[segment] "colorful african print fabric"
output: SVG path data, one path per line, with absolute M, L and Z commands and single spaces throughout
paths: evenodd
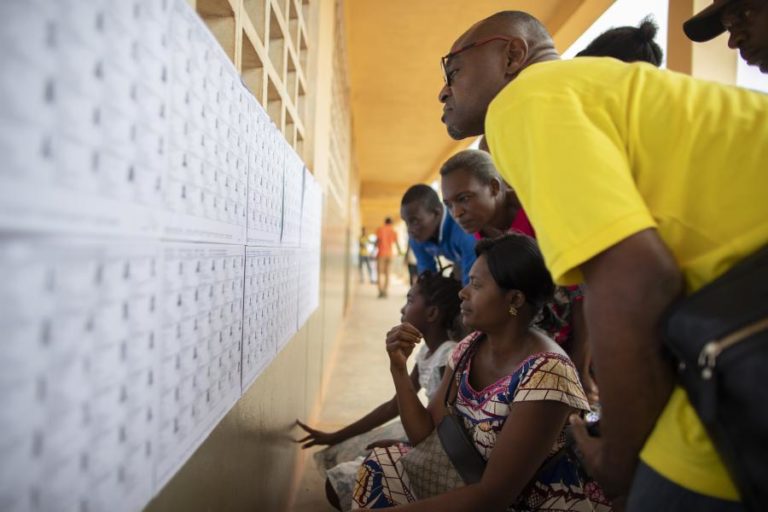
M 553 298 L 545 304 L 541 311 L 533 321 L 534 325 L 542 330 L 555 341 L 569 351 L 568 343 L 572 340 L 573 326 L 573 305 L 577 302 L 583 301 L 583 293 L 580 286 L 557 286 L 554 291 Z
M 491 456 L 497 438 L 509 416 L 511 405 L 516 402 L 547 400 L 564 403 L 577 410 L 589 410 L 589 405 L 573 365 L 568 358 L 557 353 L 545 352 L 530 356 L 511 374 L 500 379 L 482 390 L 475 390 L 468 380 L 472 356 L 466 369 L 461 371 L 455 409 L 478 450 L 486 460 Z M 587 476 L 576 460 L 564 454 L 565 434 L 563 429 L 535 478 L 507 510 L 516 512 L 529 511 L 544 511 L 609 512 L 612 508 L 597 484 Z M 400 459 L 410 448 L 406 443 L 394 447 L 374 450 L 365 460 L 358 473 L 353 508 L 386 508 L 419 500 Z M 481 339 L 481 333 L 474 333 L 458 345 L 449 362 L 449 367 L 453 369 L 465 351 Z
M 353 492 L 356 485 L 356 478 L 359 467 L 370 451 L 367 447 L 375 441 L 395 439 L 407 442 L 407 437 L 401 423 L 399 419 L 392 422 L 315 453 L 314 458 L 319 468 L 324 471 L 328 481 L 336 493 L 343 510 L 350 510 Z M 432 352 L 424 342 L 414 357 L 419 376 L 419 384 L 426 394 L 427 400 L 431 400 L 440 385 L 444 368 L 447 364 L 451 354 L 457 343 L 453 341 L 445 341 Z

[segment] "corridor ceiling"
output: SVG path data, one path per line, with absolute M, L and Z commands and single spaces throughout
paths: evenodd
M 440 120 L 441 106 L 436 97 L 442 85 L 438 58 L 448 52 L 454 40 L 476 21 L 502 10 L 522 10 L 532 14 L 542 21 L 553 35 L 558 50 L 563 51 L 611 5 L 611 0 L 345 0 L 345 7 L 352 121 L 353 155 L 361 181 L 360 202 L 363 225 L 375 229 L 387 215 L 399 220 L 399 200 L 408 186 L 421 182 L 429 183 L 435 179 L 440 165 L 447 157 L 470 144 L 471 140 L 456 142 L 449 138 Z

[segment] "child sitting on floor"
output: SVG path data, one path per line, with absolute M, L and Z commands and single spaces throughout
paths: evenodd
M 416 358 L 416 364 L 410 375 L 415 391 L 424 388 L 430 401 L 441 381 L 445 366 L 456 343 L 449 340 L 460 339 L 462 335 L 459 317 L 460 300 L 458 294 L 462 285 L 454 279 L 428 271 L 421 274 L 407 294 L 407 301 L 401 310 L 401 321 L 415 325 L 423 335 L 425 343 L 421 346 Z M 315 445 L 331 445 L 315 455 L 318 465 L 327 470 L 326 490 L 331 503 L 342 510 L 350 510 L 356 472 L 364 457 L 373 446 L 385 445 L 406 440 L 402 424 L 398 421 L 383 425 L 399 415 L 396 399 L 394 397 L 357 421 L 338 431 L 329 433 L 319 431 L 297 422 L 309 435 L 299 440 L 305 449 Z

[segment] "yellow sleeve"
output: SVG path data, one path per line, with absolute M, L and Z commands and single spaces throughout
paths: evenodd
M 591 99 L 603 104 L 592 104 L 567 89 L 561 91 L 541 85 L 541 81 L 527 84 L 527 90 L 510 90 L 511 83 L 490 106 L 486 123 L 486 134 L 491 151 L 500 173 L 515 190 L 534 228 L 548 267 L 556 283 L 563 285 L 579 284 L 582 280 L 578 268 L 581 264 L 633 234 L 656 225 L 636 187 L 627 154 L 622 115 L 622 109 L 607 102 Z

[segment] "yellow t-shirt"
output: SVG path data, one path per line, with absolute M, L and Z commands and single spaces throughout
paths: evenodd
M 529 67 L 499 93 L 489 107 L 485 126 L 488 143 L 501 175 L 514 187 L 533 225 L 547 265 L 559 285 L 580 283 L 579 265 L 626 238 L 646 228 L 656 228 L 682 269 L 688 294 L 711 281 L 741 259 L 768 242 L 768 95 L 698 80 L 643 64 L 629 65 L 609 58 L 579 58 L 569 61 L 544 62 Z M 738 500 L 738 493 L 683 390 L 676 388 L 640 455 L 643 461 L 670 480 L 695 492 L 725 499 Z

